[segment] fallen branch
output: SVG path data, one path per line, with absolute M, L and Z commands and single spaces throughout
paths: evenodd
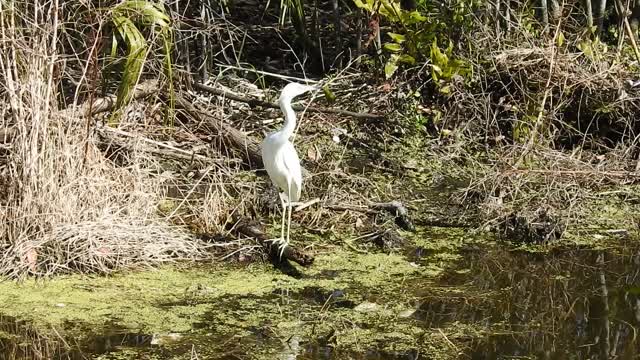
M 252 167 L 262 167 L 262 160 L 259 145 L 256 141 L 248 137 L 240 131 L 221 121 L 216 117 L 206 112 L 199 110 L 190 102 L 180 95 L 176 93 L 176 106 L 185 110 L 192 118 L 198 122 L 204 122 L 218 131 L 223 138 L 228 141 L 228 145 L 239 150 L 242 154 L 245 161 Z M 78 112 L 83 116 L 88 116 L 90 110 L 92 115 L 112 110 L 116 107 L 116 96 L 112 95 L 94 100 L 92 106 L 87 102 L 78 107 L 65 109 L 61 113 L 62 116 L 72 116 Z M 137 85 L 134 89 L 133 98 L 138 99 L 159 93 L 158 81 L 154 80 L 150 80 Z M 178 154 L 182 151 L 172 151 L 172 156 L 179 158 L 187 159 L 183 155 L 187 155 L 191 160 L 191 153 L 187 153 Z M 14 135 L 10 130 L 5 130 L 5 134 L 10 135 Z M 204 157 L 199 160 L 210 161 L 212 160 Z
M 259 143 L 239 130 L 225 123 L 209 112 L 197 109 L 192 103 L 180 95 L 175 95 L 176 107 L 184 109 L 189 116 L 197 123 L 205 123 L 216 131 L 222 137 L 225 142 L 225 146 L 238 150 L 242 157 L 244 162 L 251 168 L 263 168 L 262 156 Z M 309 174 L 305 168 L 301 168 L 302 172 L 303 178 L 307 178 Z
M 325 205 L 326 208 L 333 210 L 342 211 L 349 210 L 373 215 L 378 214 L 381 210 L 387 212 L 393 216 L 396 224 L 403 230 L 411 231 L 415 231 L 415 227 L 412 222 L 408 214 L 408 211 L 402 203 L 398 201 L 390 201 L 392 202 L 376 203 L 371 202 L 368 206 L 352 205 Z
M 118 129 L 105 126 L 97 128 L 97 132 L 104 137 L 116 143 L 120 146 L 127 147 L 127 142 L 117 136 L 137 139 L 141 142 L 155 146 L 142 148 L 143 151 L 177 159 L 189 161 L 198 160 L 205 162 L 205 163 L 218 162 L 218 160 L 189 151 L 174 147 L 168 144 L 143 137 L 138 134 L 128 132 Z
M 71 116 L 75 113 L 80 113 L 81 117 L 98 114 L 104 112 L 109 111 L 114 109 L 116 104 L 117 98 L 115 95 L 107 95 L 106 97 L 95 99 L 92 104 L 87 101 L 78 107 L 70 107 L 61 111 L 59 115 L 66 116 Z M 153 95 L 159 94 L 159 84 L 157 80 L 147 80 L 135 86 L 133 93 L 132 99 L 138 99 Z
M 208 112 L 197 109 L 192 103 L 179 94 L 176 94 L 175 99 L 176 103 L 176 107 L 184 109 L 189 116 L 197 123 L 205 123 L 217 131 L 222 137 L 226 141 L 226 145 L 234 148 L 240 151 L 245 162 L 251 167 L 261 168 L 263 166 L 260 148 L 259 144 L 254 140 L 247 136 L 239 130 L 225 123 L 218 118 Z
M 280 109 L 278 104 L 252 98 L 242 97 L 226 91 L 217 89 L 198 83 L 194 83 L 192 87 L 204 91 L 236 101 L 247 103 L 250 107 L 262 106 L 260 107 Z M 383 115 L 366 113 L 353 112 L 341 109 L 323 108 L 314 107 L 310 106 L 308 107 L 297 105 L 293 105 L 293 109 L 296 111 L 304 111 L 318 113 L 326 113 L 342 115 L 362 119 L 372 119 L 381 120 L 385 118 Z
M 383 210 L 391 214 L 395 218 L 395 222 L 401 229 L 409 231 L 415 231 L 415 228 L 410 218 L 409 219 L 408 211 L 404 205 L 398 201 L 390 201 L 392 202 L 378 203 L 373 203 L 369 204 L 369 207 L 376 210 Z
M 259 222 L 244 218 L 238 220 L 237 220 L 234 229 L 241 234 L 258 240 L 264 248 L 268 250 L 271 260 L 275 263 L 281 262 L 284 260 L 290 260 L 302 266 L 310 266 L 314 261 L 314 257 L 304 253 L 297 249 L 288 245 L 285 247 L 281 257 L 278 244 L 274 243 L 266 234 L 262 225 Z

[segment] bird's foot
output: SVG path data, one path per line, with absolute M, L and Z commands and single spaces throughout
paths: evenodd
M 281 260 L 285 249 L 288 245 L 288 241 L 286 239 L 282 238 L 271 239 L 272 245 L 272 246 L 277 244 L 278 249 L 277 252 L 280 259 Z

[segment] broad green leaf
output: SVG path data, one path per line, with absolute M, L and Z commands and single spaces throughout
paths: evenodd
M 335 102 L 336 98 L 336 96 L 330 89 L 328 85 L 329 84 L 325 84 L 322 89 L 324 94 L 325 98 L 331 103 Z
M 447 64 L 448 63 L 448 59 L 446 55 L 442 53 L 440 49 L 437 44 L 437 40 L 434 39 L 430 50 L 432 63 L 443 66 Z
M 403 11 L 401 15 L 401 20 L 404 25 L 412 25 L 418 23 L 423 22 L 427 20 L 427 17 L 423 16 L 420 12 L 416 11 L 406 12 L 408 11 Z
M 635 295 L 640 295 L 640 287 L 635 286 L 631 286 L 627 288 L 626 287 L 625 291 L 630 294 Z
M 392 32 L 386 34 L 391 37 L 393 41 L 394 41 L 399 44 L 400 44 L 406 41 L 406 39 L 405 35 L 394 33 L 390 33 Z
M 561 47 L 564 43 L 565 37 L 564 38 L 563 32 L 560 31 L 558 34 L 558 37 L 556 39 L 556 45 L 557 47 Z
M 145 0 L 130 0 L 119 4 L 116 8 L 117 12 L 128 17 L 137 16 L 145 25 L 157 25 L 163 27 L 169 26 L 170 18 L 166 15 L 162 6 Z
M 393 54 L 389 59 L 385 65 L 384 72 L 385 70 L 385 75 L 386 79 L 387 79 L 391 78 L 398 68 L 397 62 L 399 57 L 395 54 Z
M 399 62 L 411 65 L 415 65 L 416 61 L 414 57 L 411 56 L 406 54 L 403 54 L 399 56 L 398 62 Z
M 373 1 L 366 1 L 366 3 L 361 0 L 353 0 L 355 5 L 359 8 L 372 12 L 373 10 Z
M 592 60 L 594 56 L 590 41 L 586 40 L 584 40 L 577 44 L 577 48 L 583 52 L 585 56 L 586 56 Z
M 384 49 L 391 52 L 399 52 L 402 50 L 402 46 L 400 44 L 394 43 L 385 43 L 383 46 Z
M 117 109 L 112 116 L 110 124 L 117 123 L 121 110 L 131 99 L 131 93 L 140 78 L 146 59 L 148 47 L 147 41 L 138 25 L 150 26 L 162 42 L 162 47 L 164 54 L 164 66 L 168 80 L 169 92 L 169 112 L 166 117 L 171 119 L 175 100 L 173 88 L 173 75 L 171 57 L 171 53 L 173 45 L 173 34 L 170 24 L 170 18 L 165 12 L 163 5 L 144 0 L 125 0 L 114 8 L 112 15 L 112 20 L 116 30 L 127 48 L 127 56 L 123 71 L 122 79 L 119 86 L 116 104 Z M 112 46 L 112 55 L 114 55 L 118 45 L 118 41 L 114 34 L 114 40 Z
M 386 16 L 394 21 L 400 21 L 399 15 L 402 13 L 399 2 L 383 0 L 379 0 L 382 2 L 382 6 L 380 8 L 380 13 Z

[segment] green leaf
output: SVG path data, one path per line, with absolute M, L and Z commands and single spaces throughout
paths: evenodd
M 113 60 L 116 56 L 117 52 L 118 41 L 115 33 L 113 34 L 112 35 L 112 45 L 110 55 L 110 56 Z
M 134 87 L 138 82 L 143 70 L 147 55 L 148 45 L 143 33 L 138 26 L 150 26 L 162 41 L 162 47 L 164 54 L 164 68 L 168 79 L 169 93 L 169 111 L 167 118 L 173 118 L 172 114 L 174 106 L 173 72 L 171 58 L 171 53 L 173 46 L 173 35 L 169 17 L 166 13 L 163 5 L 144 0 L 125 0 L 116 6 L 112 13 L 112 21 L 117 32 L 127 48 L 127 56 L 123 71 L 122 79 L 119 85 L 115 111 L 110 121 L 112 125 L 116 123 L 123 107 L 131 100 L 131 94 Z M 114 36 L 111 52 L 114 57 L 119 40 Z
M 376 0 L 376 2 L 380 1 L 381 5 L 379 8 L 379 12 L 393 21 L 402 21 L 398 17 L 402 12 L 399 1 L 389 0 Z
M 395 54 L 393 54 L 386 63 L 384 68 L 385 74 L 386 79 L 387 79 L 391 78 L 398 68 L 397 64 L 399 56 Z
M 595 58 L 594 57 L 593 48 L 592 50 L 591 42 L 587 40 L 584 40 L 577 44 L 577 48 L 582 51 L 584 55 L 591 59 Z
M 565 37 L 564 38 L 563 32 L 560 31 L 558 34 L 558 37 L 556 39 L 556 45 L 557 47 L 561 47 L 564 43 Z
M 394 41 L 399 44 L 400 44 L 406 41 L 406 39 L 405 35 L 394 33 L 387 33 L 392 39 Z
M 430 51 L 431 55 L 431 60 L 434 65 L 445 66 L 447 65 L 448 61 L 448 57 L 444 54 L 441 51 L 437 44 L 437 40 L 434 39 L 433 43 L 432 43 Z
M 624 290 L 628 293 L 632 295 L 640 295 L 640 287 L 636 287 L 632 286 Z
M 331 103 L 335 102 L 336 98 L 336 96 L 329 88 L 328 84 L 325 84 L 322 89 L 324 94 L 325 98 Z
M 398 52 L 402 51 L 402 47 L 400 44 L 394 43 L 385 43 L 383 46 L 384 49 L 390 52 Z
M 415 65 L 416 61 L 415 58 L 409 55 L 405 54 L 399 56 L 398 61 L 399 62 L 410 65 Z
M 373 1 L 368 1 L 365 3 L 361 0 L 353 0 L 354 4 L 359 8 L 363 9 L 369 12 L 372 12 L 373 10 Z
M 401 20 L 404 25 L 412 25 L 418 23 L 423 22 L 427 20 L 427 17 L 426 17 L 419 12 L 417 11 L 410 11 L 412 12 L 403 11 L 401 15 Z

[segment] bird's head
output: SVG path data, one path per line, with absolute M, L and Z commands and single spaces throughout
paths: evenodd
M 318 90 L 319 86 L 309 85 L 305 85 L 298 83 L 288 83 L 283 89 L 280 95 L 280 101 L 290 101 L 294 98 L 307 92 Z

